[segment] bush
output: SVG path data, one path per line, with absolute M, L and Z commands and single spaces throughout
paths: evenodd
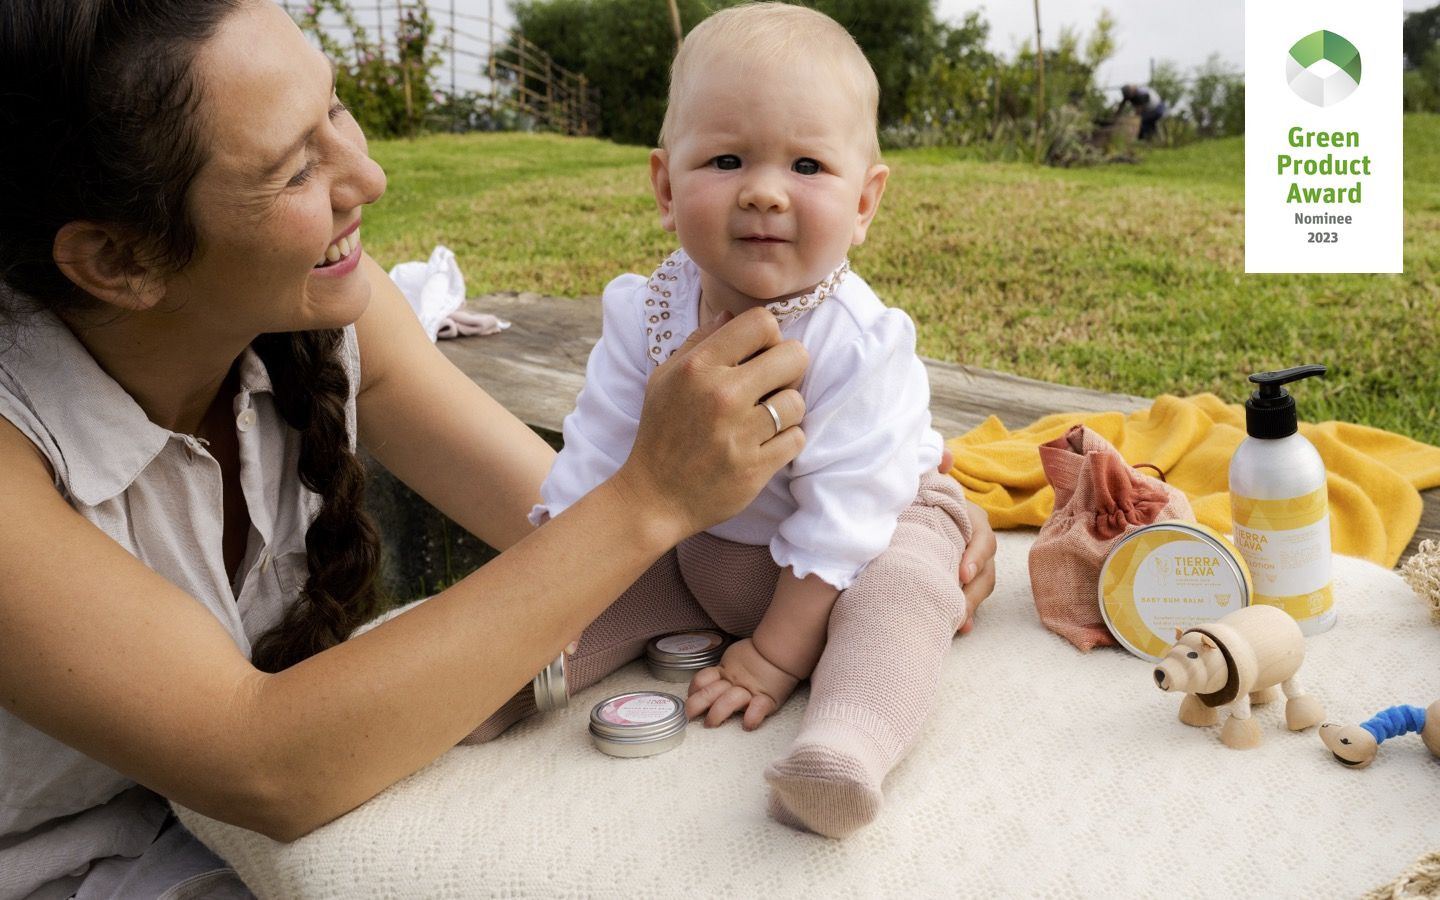
M 422 131 L 436 96 L 431 74 L 442 58 L 432 43 L 435 27 L 425 0 L 417 0 L 401 8 L 396 25 L 396 58 L 389 58 L 382 43 L 372 40 L 346 0 L 318 0 L 307 5 L 297 17 L 300 28 L 311 35 L 336 65 L 336 93 L 369 137 L 414 136 Z M 327 10 L 339 16 L 349 34 L 349 45 L 335 39 L 319 21 Z
M 1188 94 L 1188 106 L 1191 119 L 1201 137 L 1211 137 L 1240 134 L 1244 132 L 1244 76 L 1226 71 L 1217 53 L 1211 56 L 1206 63 L 1197 69 Z

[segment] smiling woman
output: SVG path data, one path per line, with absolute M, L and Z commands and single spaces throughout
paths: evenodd
M 793 421 L 778 435 L 756 402 L 802 376 L 806 356 L 764 315 L 741 316 L 690 341 L 645 387 L 645 420 L 620 471 L 541 529 L 525 520 L 554 453 L 434 349 L 398 291 L 360 246 L 361 211 L 386 188 L 358 127 L 333 94 L 332 69 L 272 0 L 9 0 L 0 23 L 0 195 L 0 494 L 0 877 L 0 897 L 245 896 L 245 887 L 170 817 L 167 800 L 288 841 L 354 808 L 485 724 L 492 735 L 526 711 L 506 702 L 612 603 L 630 618 L 611 621 L 604 653 L 580 654 L 573 671 L 593 682 L 691 610 L 663 577 L 666 555 L 682 539 L 741 510 L 804 442 Z M 356 445 L 502 555 L 422 606 L 346 640 L 374 608 L 375 535 L 361 509 L 363 477 Z

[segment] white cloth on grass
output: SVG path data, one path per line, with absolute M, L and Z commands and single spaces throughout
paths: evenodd
M 389 275 L 406 298 L 431 340 L 470 335 L 489 335 L 509 328 L 512 324 L 491 314 L 472 312 L 463 309 L 466 297 L 464 279 L 453 252 L 443 245 L 437 245 L 428 260 L 398 263 L 390 269 Z

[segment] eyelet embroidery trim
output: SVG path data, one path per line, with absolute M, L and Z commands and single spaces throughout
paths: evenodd
M 666 325 L 671 317 L 671 306 L 683 256 L 683 250 L 676 250 L 654 272 L 647 283 L 646 310 L 646 329 L 649 357 L 652 363 L 657 366 L 678 348 L 671 347 L 668 354 L 664 352 L 668 342 L 672 340 L 674 331 Z
M 655 270 L 647 283 L 646 307 L 648 355 L 652 364 L 657 366 L 674 353 L 678 346 L 673 329 L 667 326 L 672 314 L 672 303 L 681 302 L 676 296 L 682 265 L 689 260 L 682 248 L 674 252 Z M 834 294 L 850 271 L 847 258 L 811 291 L 803 295 L 766 304 L 767 308 L 782 322 L 799 316 L 816 308 Z

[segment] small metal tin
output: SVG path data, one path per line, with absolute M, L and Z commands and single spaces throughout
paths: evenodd
M 683 742 L 687 722 L 683 701 L 672 694 L 654 691 L 635 691 L 614 696 L 598 702 L 591 712 L 589 730 L 597 748 L 606 754 L 619 757 L 641 757 L 655 755 L 674 748 Z
M 557 658 L 537 674 L 532 682 L 536 706 L 541 713 L 568 707 L 568 691 L 565 678 L 565 656 L 563 652 Z
M 1175 631 L 1215 620 L 1250 604 L 1252 589 L 1251 577 L 1242 556 L 1225 538 L 1206 526 L 1191 522 L 1166 521 L 1138 528 L 1119 541 L 1110 551 L 1101 568 L 1098 586 L 1100 612 L 1109 630 L 1128 652 L 1152 662 L 1158 662 L 1175 640 Z
M 652 675 L 658 679 L 671 682 L 689 682 L 694 674 L 704 668 L 718 664 L 722 657 L 727 643 L 725 636 L 719 632 L 710 630 L 697 630 L 662 635 L 649 641 L 646 648 L 647 661 Z

